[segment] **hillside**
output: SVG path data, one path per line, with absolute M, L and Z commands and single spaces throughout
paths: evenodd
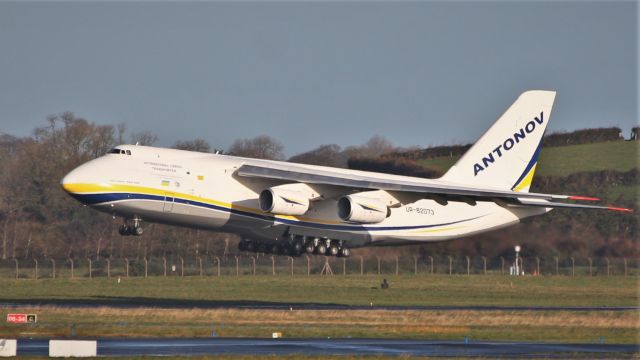
M 607 142 L 567 146 L 555 147 L 543 147 L 536 171 L 536 176 L 566 176 L 580 172 L 607 170 L 627 171 L 638 167 L 640 142 L 626 141 L 617 141 L 613 142 Z M 431 159 L 417 160 L 421 165 L 444 172 L 456 162 L 460 156 L 440 157 Z

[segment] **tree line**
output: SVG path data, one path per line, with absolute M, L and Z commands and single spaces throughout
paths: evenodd
M 73 168 L 91 159 L 101 156 L 115 146 L 126 142 L 150 145 L 157 143 L 158 137 L 150 132 L 127 133 L 125 124 L 107 125 L 96 124 L 68 112 L 48 117 L 44 125 L 35 129 L 30 137 L 18 137 L 0 133 L 0 160 L 2 167 L 0 174 L 0 258 L 4 260 L 14 258 L 105 258 L 116 257 L 143 258 L 151 256 L 173 258 L 181 257 L 220 256 L 236 253 L 238 238 L 233 235 L 150 223 L 142 237 L 121 237 L 116 233 L 121 220 L 80 205 L 61 189 L 59 180 Z M 588 211 L 566 212 L 560 211 L 553 217 L 537 217 L 511 228 L 450 242 L 412 247 L 369 249 L 358 250 L 360 255 L 390 254 L 399 255 L 419 253 L 425 257 L 431 254 L 455 253 L 472 256 L 480 254 L 493 257 L 510 253 L 514 243 L 524 244 L 525 255 L 556 256 L 621 256 L 636 257 L 640 254 L 637 243 L 638 217 Z M 386 172 L 423 177 L 438 177 L 439 173 L 418 164 L 413 156 L 417 149 L 399 149 L 382 137 L 375 136 L 362 145 L 342 147 L 334 144 L 322 145 L 312 150 L 290 157 L 288 161 L 303 163 Z M 532 190 L 542 189 L 546 192 L 574 190 L 589 193 L 614 183 L 624 186 L 638 185 L 638 169 L 626 173 L 606 172 L 577 174 L 564 178 L 536 178 Z M 284 145 L 267 135 L 254 138 L 236 140 L 224 153 L 233 155 L 268 159 L 285 160 Z M 201 138 L 175 142 L 173 148 L 205 152 L 223 152 Z M 624 200 L 621 205 L 635 206 Z

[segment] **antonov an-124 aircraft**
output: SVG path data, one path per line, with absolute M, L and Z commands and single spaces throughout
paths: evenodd
M 555 208 L 580 208 L 631 211 L 627 209 L 576 203 L 572 201 L 594 201 L 599 199 L 587 197 L 529 192 L 555 96 L 554 91 L 527 91 L 521 95 L 444 176 L 438 180 L 292 163 L 133 145 L 118 146 L 102 157 L 89 161 L 70 172 L 62 181 L 63 189 L 79 201 L 96 209 L 125 219 L 119 230 L 121 235 L 142 235 L 142 221 L 154 222 L 234 233 L 241 235 L 240 249 L 294 256 L 304 253 L 347 257 L 351 248 L 367 246 L 415 244 L 454 239 L 497 229 L 514 224 L 525 218 L 546 213 Z

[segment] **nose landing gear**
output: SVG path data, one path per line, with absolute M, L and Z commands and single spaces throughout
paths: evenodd
M 118 231 L 120 235 L 125 236 L 131 236 L 129 235 L 137 236 L 141 236 L 144 231 L 140 224 L 142 219 L 136 217 L 130 220 L 129 219 L 125 219 L 123 224 L 119 227 Z

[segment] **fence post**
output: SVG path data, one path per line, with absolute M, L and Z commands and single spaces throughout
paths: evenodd
M 574 257 L 571 257 L 572 269 L 572 276 L 575 276 L 575 261 Z
M 470 273 L 470 257 L 468 256 L 466 256 L 467 268 L 467 274 L 469 277 Z
M 276 275 L 275 268 L 275 258 L 272 254 L 271 258 L 272 266 L 272 275 L 274 276 Z
M 556 275 L 559 275 L 559 259 L 558 257 L 554 257 L 556 266 Z
M 589 269 L 589 275 L 591 278 L 592 274 L 592 258 L 590 257 L 588 257 Z
M 15 258 L 13 259 L 15 263 L 15 278 L 18 279 L 19 277 L 19 269 L 18 260 Z
M 433 275 L 434 273 L 434 260 L 432 256 L 428 256 L 428 257 L 430 261 L 430 274 Z
M 307 275 L 310 276 L 310 257 L 307 255 L 305 255 L 307 263 Z
M 486 257 L 484 256 L 482 256 L 483 262 L 483 274 L 486 275 L 487 271 L 487 266 Z
M 145 278 L 149 277 L 148 276 L 148 260 L 145 256 L 144 260 L 145 268 Z
M 418 257 L 416 256 L 412 257 L 414 258 L 414 275 L 417 275 L 418 271 L 417 266 L 418 268 Z
M 198 257 L 199 267 L 199 276 L 201 277 L 203 276 L 203 272 L 202 259 L 201 257 Z
M 52 257 L 52 259 L 50 259 L 52 264 L 52 277 L 54 280 L 56 275 L 55 273 L 56 269 L 55 268 L 55 261 Z
M 610 276 L 610 262 L 608 258 L 605 258 L 605 259 L 607 266 L 607 276 Z
M 290 268 L 291 272 L 291 276 L 294 276 L 294 259 L 295 258 L 291 257 L 289 258 L 291 263 Z
M 71 277 L 73 280 L 74 276 L 74 263 L 73 259 L 69 258 L 70 265 L 71 269 Z
M 538 276 L 541 275 L 540 272 L 540 261 L 539 257 L 534 258 L 536 259 L 536 273 Z
M 127 258 L 125 258 L 126 275 L 127 278 L 129 278 L 129 259 Z
M 341 259 L 343 260 L 343 275 L 346 275 L 346 258 Z
M 252 271 L 252 275 L 255 276 L 256 274 L 256 258 L 252 256 L 252 258 L 251 256 L 253 268 Z
M 362 277 L 363 274 L 363 258 L 364 257 L 360 256 L 360 271 Z
M 624 276 L 626 277 L 628 273 L 627 260 L 626 256 L 624 259 L 623 257 L 624 267 Z
M 166 277 L 167 275 L 167 261 L 166 257 L 163 257 L 163 276 Z
M 505 274 L 504 273 L 505 260 L 503 256 L 500 256 L 501 262 L 501 274 Z
M 110 278 L 111 278 L 111 274 L 110 269 L 111 268 L 110 263 L 111 263 L 110 259 L 105 260 L 107 261 L 107 277 Z
M 396 260 L 395 265 L 396 263 L 395 271 L 395 275 L 398 276 L 399 274 L 399 259 L 397 255 L 395 259 Z
M 450 256 L 448 256 L 449 262 L 449 275 L 452 275 L 452 257 Z
M 239 260 L 238 256 L 235 256 L 236 272 L 236 276 L 239 276 Z
M 92 276 L 92 260 L 89 258 L 87 258 L 87 259 L 89 263 L 89 277 L 91 280 Z
M 33 259 L 35 263 L 34 275 L 34 279 L 37 280 L 38 278 L 38 263 L 37 259 Z
M 377 260 L 377 272 L 379 276 L 381 273 L 381 261 L 380 257 L 376 256 Z
M 220 274 L 220 261 L 219 257 L 215 257 L 217 266 L 217 275 L 219 278 Z
M 181 262 L 181 277 L 184 277 L 184 259 L 181 257 L 179 257 Z

